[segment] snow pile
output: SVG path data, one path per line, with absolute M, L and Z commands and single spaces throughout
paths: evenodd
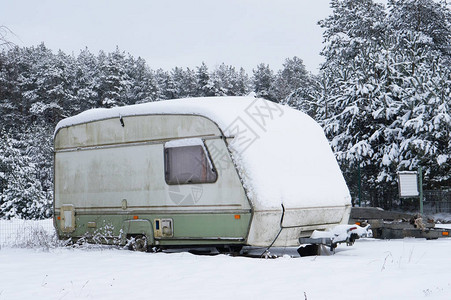
M 339 206 L 349 204 L 350 196 L 340 170 L 321 127 L 312 119 L 302 112 L 261 99 L 250 97 L 214 97 L 210 98 L 198 98 L 162 101 L 108 109 L 99 109 L 89 110 L 73 117 L 62 120 L 56 127 L 55 134 L 63 127 L 104 119 L 151 114 L 179 114 L 204 116 L 216 122 L 226 137 L 233 137 L 229 144 L 233 159 L 242 178 L 249 197 L 257 209 L 281 208 L 281 204 L 291 208 L 325 206 Z
M 338 225 L 327 231 L 320 231 L 316 230 L 312 233 L 311 238 L 315 239 L 322 238 L 330 238 L 332 241 L 332 243 L 339 243 L 344 242 L 349 240 L 352 234 L 357 234 L 359 238 L 372 237 L 372 232 L 369 225 L 363 227 L 356 225 Z
M 184 252 L 172 253 L 140 253 L 105 247 L 92 249 L 56 248 L 45 252 L 32 249 L 19 249 L 1 248 L 0 253 L 0 299 L 126 299 L 131 297 L 135 299 L 155 298 L 162 299 L 301 299 L 449 299 L 451 284 L 449 273 L 451 266 L 450 254 L 451 238 L 428 241 L 424 239 L 384 240 L 363 239 L 357 241 L 352 247 L 338 246 L 335 255 L 299 258 L 295 248 L 278 249 L 279 258 L 270 260 L 220 255 L 214 256 L 200 256 Z
M 437 223 L 451 223 L 451 213 L 438 213 L 433 215 L 428 217 L 432 218 Z

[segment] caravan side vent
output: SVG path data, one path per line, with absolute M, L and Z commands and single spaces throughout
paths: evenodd
M 173 220 L 171 219 L 155 219 L 154 222 L 154 236 L 157 237 L 173 237 Z

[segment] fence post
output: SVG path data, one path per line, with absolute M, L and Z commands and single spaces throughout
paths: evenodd
M 423 192 L 422 175 L 422 168 L 420 165 L 418 168 L 418 172 L 419 188 L 419 192 L 420 210 L 420 214 L 423 215 Z
M 358 161 L 358 200 L 359 198 L 358 202 L 358 206 L 361 207 L 362 207 L 361 202 L 361 173 L 360 158 Z

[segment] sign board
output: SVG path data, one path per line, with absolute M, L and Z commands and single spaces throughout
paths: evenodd
M 418 182 L 418 172 L 416 171 L 402 171 L 398 172 L 398 179 L 399 193 L 400 197 L 418 197 L 419 195 Z

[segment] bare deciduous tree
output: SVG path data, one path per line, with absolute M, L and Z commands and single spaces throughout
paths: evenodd
M 7 38 L 8 33 L 9 34 L 13 34 L 13 32 L 7 27 L 3 25 L 0 25 L 0 49 L 3 48 L 10 48 L 14 46 L 14 43 L 10 42 Z

